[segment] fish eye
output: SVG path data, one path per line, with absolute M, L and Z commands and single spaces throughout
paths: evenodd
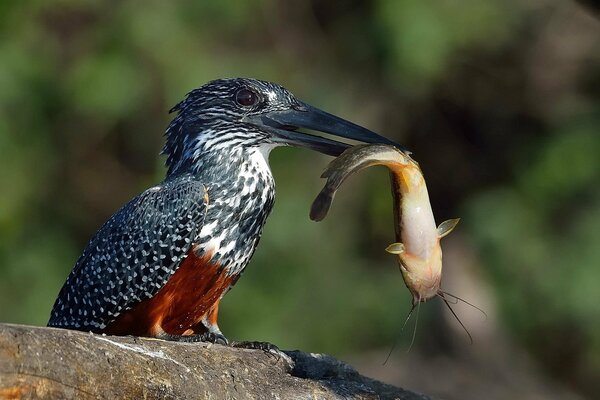
M 257 104 L 259 99 L 257 94 L 251 90 L 246 88 L 242 88 L 237 91 L 235 95 L 235 99 L 236 103 L 242 106 L 247 107 L 253 106 Z

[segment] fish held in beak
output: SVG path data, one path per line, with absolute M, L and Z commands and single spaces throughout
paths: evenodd
M 392 146 L 379 144 L 372 145 L 360 145 L 349 148 L 329 164 L 322 177 L 327 178 L 327 182 L 312 204 L 310 215 L 311 219 L 321 221 L 327 214 L 336 192 L 344 181 L 351 175 L 365 168 L 376 165 L 386 166 L 390 171 L 395 216 L 396 242 L 387 247 L 386 251 L 397 256 L 399 266 L 405 283 L 413 297 L 413 304 L 425 301 L 442 293 L 440 289 L 442 273 L 442 252 L 439 240 L 450 233 L 456 226 L 459 219 L 448 220 L 436 226 L 424 178 L 419 166 L 408 154 Z

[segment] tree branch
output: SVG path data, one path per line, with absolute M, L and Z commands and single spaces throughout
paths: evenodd
M 108 399 L 179 399 L 183 398 L 212 399 L 391 399 L 422 400 L 428 397 L 403 390 L 359 375 L 352 367 L 329 356 L 292 351 L 280 357 L 258 350 L 248 350 L 201 343 L 176 343 L 144 338 L 107 336 L 58 329 L 0 324 L 0 399 L 45 398 Z

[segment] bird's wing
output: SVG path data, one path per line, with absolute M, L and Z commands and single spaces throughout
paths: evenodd
M 102 330 L 120 314 L 141 301 L 154 296 L 166 283 L 169 278 L 177 269 L 199 235 L 206 212 L 208 197 L 205 186 L 191 176 L 185 175 L 164 182 L 159 186 L 147 190 L 132 200 L 112 216 L 90 241 L 65 283 L 54 305 L 48 325 L 65 328 L 96 331 Z

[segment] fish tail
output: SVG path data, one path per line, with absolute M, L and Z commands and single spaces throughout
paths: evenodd
M 332 203 L 335 192 L 329 189 L 327 185 L 326 185 L 317 196 L 313 202 L 310 212 L 310 219 L 314 221 L 319 221 L 323 220 L 326 216 L 329 210 Z
M 362 169 L 366 168 L 373 165 L 385 165 L 391 168 L 395 166 L 402 168 L 413 162 L 408 155 L 395 148 L 388 145 L 357 145 L 347 150 L 329 164 L 321 176 L 322 178 L 326 178 L 327 182 L 324 187 L 314 201 L 311 207 L 310 218 L 315 221 L 320 221 L 325 218 L 332 203 L 335 194 L 345 179 Z

